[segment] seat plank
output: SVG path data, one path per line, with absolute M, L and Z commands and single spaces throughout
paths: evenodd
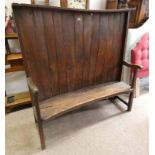
M 86 105 L 91 102 L 98 101 L 105 98 L 121 93 L 131 91 L 131 87 L 125 83 L 123 82 L 113 82 L 115 83 L 102 84 L 85 88 L 83 89 L 62 95 L 57 96 L 46 100 L 40 103 L 41 117 L 44 120 L 46 120 L 57 117 L 65 113 L 83 106 L 84 105 Z

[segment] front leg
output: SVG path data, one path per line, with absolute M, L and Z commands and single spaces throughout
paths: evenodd
M 128 108 L 128 109 L 126 110 L 131 111 L 133 102 L 134 92 L 136 88 L 135 89 L 136 85 L 136 81 L 137 77 L 138 69 L 142 69 L 143 67 L 139 65 L 135 64 L 131 64 L 125 61 L 123 61 L 123 64 L 127 67 L 129 67 L 133 69 L 133 75 L 131 81 L 131 89 L 132 87 L 133 91 L 131 91 L 129 95 Z
M 41 117 L 39 105 L 38 98 L 38 93 L 39 91 L 37 87 L 33 82 L 31 78 L 28 78 L 27 81 L 28 81 L 28 85 L 30 92 L 32 103 L 35 120 L 36 125 L 38 128 L 39 135 L 41 144 L 41 149 L 45 149 L 45 142 L 43 128 L 43 123 Z

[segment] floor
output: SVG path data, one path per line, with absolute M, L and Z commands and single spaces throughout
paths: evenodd
M 42 151 L 40 148 L 40 144 L 38 134 L 35 126 L 32 109 L 33 108 L 29 108 L 8 114 L 6 116 L 6 155 L 149 155 L 149 150 L 148 146 L 149 144 L 149 140 L 148 133 L 149 135 L 148 106 L 148 100 L 149 94 L 147 90 L 144 90 L 138 98 L 134 99 L 133 109 L 132 112 L 126 112 L 126 107 L 122 103 L 114 104 L 107 101 L 98 102 L 97 104 L 89 106 L 86 108 L 72 112 L 47 123 L 44 125 L 44 129 L 46 142 L 46 149 Z

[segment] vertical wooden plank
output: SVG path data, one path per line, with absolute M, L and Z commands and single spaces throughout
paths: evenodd
M 89 13 L 90 14 L 85 14 L 84 17 L 84 33 L 83 31 L 84 35 L 84 41 L 83 39 L 84 44 L 83 57 L 84 57 L 83 70 L 82 86 L 84 87 L 89 85 L 89 79 L 90 63 L 90 57 L 91 47 L 91 43 L 92 27 L 93 23 L 92 18 L 93 14 Z
M 36 45 L 36 39 L 34 31 L 34 26 L 33 11 L 29 9 L 21 8 L 22 9 L 17 9 L 19 10 L 15 13 L 19 13 L 15 16 L 17 17 L 16 22 L 16 23 L 18 27 L 19 36 L 21 39 L 20 43 L 22 43 L 22 49 L 24 60 L 25 64 L 26 62 L 27 70 L 29 71 L 29 75 L 37 86 L 38 86 L 39 90 L 39 99 L 43 99 L 45 96 L 44 91 L 44 87 L 41 78 L 37 78 L 41 76 L 40 68 L 40 64 L 38 59 L 35 58 L 38 58 L 38 53 L 37 55 L 38 50 Z M 21 27 L 20 23 L 24 23 L 22 27 Z
M 124 29 L 123 24 L 124 26 L 124 21 L 123 17 L 121 20 L 121 13 L 117 13 L 117 15 L 116 13 L 113 21 L 116 23 L 117 21 L 118 23 L 115 27 L 115 31 L 113 32 L 114 36 L 113 35 L 114 40 L 114 44 L 115 46 L 113 56 L 114 60 L 113 58 L 113 64 L 112 71 L 115 76 L 114 76 L 112 80 L 117 80 L 117 81 L 119 80 L 121 76 L 122 64 L 123 53 L 123 49 L 122 49 L 124 41 L 123 38 L 124 33 Z
M 67 60 L 66 63 L 66 69 L 67 79 L 67 83 L 68 91 L 71 91 L 75 89 L 76 72 L 75 71 L 75 60 L 74 37 L 74 15 L 66 12 L 64 12 L 64 14 L 62 16 L 62 20 L 63 36 L 63 52 L 65 53 L 66 59 Z
M 108 32 L 107 30 L 107 49 L 108 53 L 107 56 L 106 63 L 108 63 L 108 66 L 106 71 L 105 69 L 106 79 L 102 78 L 107 82 L 112 81 L 111 79 L 115 76 L 114 75 L 112 71 L 114 59 L 115 59 L 114 54 L 114 50 L 116 49 L 116 45 L 114 43 L 113 33 L 115 30 L 115 26 L 118 26 L 114 24 L 115 16 L 113 14 L 109 14 L 108 17 L 107 26 L 108 24 L 109 30 Z M 104 76 L 104 75 L 105 74 L 101 75 Z
M 99 14 L 93 14 L 92 19 L 93 20 L 92 23 L 92 27 L 91 42 L 91 47 L 90 51 L 91 49 L 90 58 L 90 64 L 89 79 L 89 85 L 93 85 L 94 84 L 95 74 L 96 66 L 95 68 L 97 59 L 99 44 Z
M 48 11 L 47 10 L 44 14 L 43 12 L 44 28 L 46 38 L 47 50 L 48 53 L 47 53 L 49 60 L 49 65 L 50 71 L 49 69 L 51 82 L 52 88 L 52 95 L 54 96 L 58 94 L 59 94 L 59 86 L 58 71 L 57 58 L 56 47 L 55 38 L 56 36 L 54 26 L 53 20 L 53 16 L 52 12 Z
M 108 26 L 109 19 L 111 14 L 106 14 L 103 16 L 101 16 L 101 24 L 102 22 L 100 29 L 101 30 L 100 33 L 101 34 L 100 38 L 99 47 L 99 51 L 98 55 L 100 58 L 99 57 L 98 62 L 100 62 L 102 66 L 102 70 L 101 68 L 99 73 L 98 71 L 99 75 L 100 73 L 99 83 L 102 82 L 107 82 L 112 80 L 108 80 L 112 77 L 109 76 L 110 68 L 109 70 L 109 65 L 106 64 L 112 63 L 111 58 L 111 48 L 107 45 L 110 44 L 111 44 L 111 37 L 110 37 L 112 32 L 109 31 L 109 24 Z M 104 30 L 103 28 L 104 25 Z
M 126 30 L 124 24 L 125 18 L 124 18 L 126 13 L 119 13 L 118 22 L 119 20 L 119 27 L 118 27 L 120 35 L 119 35 L 118 39 L 120 40 L 118 48 L 118 59 L 115 60 L 117 60 L 116 64 L 117 64 L 116 70 L 115 73 L 116 71 L 116 76 L 117 80 L 120 80 L 121 78 L 122 67 L 123 57 L 125 50 L 124 52 L 125 42 L 125 37 L 123 36 L 126 36 L 125 31 Z
M 25 61 L 27 57 L 26 53 L 23 51 L 26 51 L 26 49 L 24 45 L 23 40 L 25 39 L 23 33 L 23 32 L 20 26 L 20 22 L 19 21 L 21 21 L 22 19 L 22 15 L 20 14 L 20 10 L 16 10 L 14 13 L 15 18 L 16 22 L 16 26 L 18 29 L 17 34 L 18 32 L 18 37 L 21 38 L 23 37 L 23 39 L 19 39 L 20 44 L 22 51 L 22 55 L 24 59 L 23 60 L 24 68 L 26 71 L 26 75 L 27 77 L 30 76 L 29 69 L 29 64 L 28 66 L 27 61 Z M 18 22 L 18 18 L 19 20 Z
M 107 23 L 108 19 L 108 15 L 106 14 L 102 15 L 100 15 L 100 19 L 99 32 L 99 49 L 98 54 L 96 67 L 95 78 L 95 84 L 101 83 L 103 81 L 105 82 L 107 78 L 106 76 L 106 72 L 108 65 L 106 63 L 108 54 L 107 47 L 108 38 L 107 37 L 108 27 Z
M 67 92 L 67 83 L 66 66 L 66 60 L 67 62 L 65 54 L 63 47 L 63 43 L 64 41 L 63 37 L 62 20 L 62 11 L 61 13 L 59 12 L 53 12 L 54 25 L 56 37 L 55 38 L 56 42 L 57 58 L 58 67 L 59 73 L 58 72 L 59 76 L 59 85 L 60 93 L 64 93 Z
M 75 89 L 81 88 L 82 84 L 82 76 L 83 70 L 82 72 L 83 66 L 83 60 L 84 62 L 83 57 L 83 17 L 81 13 L 75 13 L 74 19 L 75 21 L 75 53 L 76 57 L 75 55 L 76 59 L 76 80 Z
M 118 51 L 119 51 L 118 47 L 119 43 L 118 42 L 119 33 L 118 26 L 119 28 L 119 23 L 115 24 L 116 18 L 118 21 L 118 15 L 110 14 L 108 15 L 108 19 L 107 26 L 109 27 L 109 31 L 107 33 L 107 49 L 108 53 L 106 57 L 107 59 L 106 58 L 106 63 L 108 63 L 108 66 L 105 71 L 106 76 L 104 75 L 102 75 L 106 77 L 106 79 L 103 78 L 103 81 L 108 82 L 117 80 L 116 79 L 116 75 L 114 71 L 115 71 L 116 65 L 115 60 L 116 62 Z
M 52 96 L 52 87 L 50 77 L 49 70 L 50 72 L 49 67 L 48 57 L 47 53 L 46 38 L 44 30 L 44 24 L 43 22 L 42 11 L 39 9 L 33 11 L 34 18 L 33 19 L 34 23 L 33 27 L 35 38 L 34 43 L 37 50 L 36 53 L 37 56 L 35 60 L 39 62 L 39 66 L 40 78 L 43 86 L 45 97 L 49 97 Z
M 122 54 L 122 60 L 125 59 L 126 55 L 126 51 L 127 41 L 128 30 L 130 17 L 130 12 L 123 12 L 125 13 L 121 13 L 121 17 L 122 25 L 123 29 L 122 27 L 122 34 L 123 32 L 122 36 L 122 40 L 121 38 L 122 44 L 122 50 L 121 48 Z M 122 76 L 123 67 L 121 64 L 121 69 L 119 75 L 120 73 L 119 80 L 121 80 Z

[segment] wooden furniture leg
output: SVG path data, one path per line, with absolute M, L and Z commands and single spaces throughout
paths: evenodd
M 38 89 L 35 84 L 34 84 L 30 78 L 28 78 L 28 85 L 30 92 L 32 103 L 34 114 L 35 123 L 36 123 L 38 130 L 41 144 L 41 148 L 42 150 L 45 149 L 45 142 L 43 128 L 43 121 L 42 123 L 40 112 L 38 100 Z
M 124 61 L 123 64 L 127 66 L 128 67 L 129 67 L 133 68 L 134 72 L 133 73 L 133 77 L 131 83 L 131 87 L 133 90 L 134 91 L 130 92 L 128 104 L 128 109 L 126 110 L 131 111 L 132 107 L 133 100 L 134 94 L 135 90 L 136 92 L 137 86 L 137 75 L 138 69 L 142 69 L 143 67 L 138 65 L 132 64 L 130 64 Z
M 139 90 L 140 92 L 139 86 L 140 88 L 139 82 L 139 78 L 136 78 L 135 87 L 134 92 L 134 96 L 135 98 L 139 96 Z
M 134 93 L 132 91 L 129 96 L 128 107 L 127 111 L 131 111 L 133 102 L 133 97 Z
M 41 148 L 42 150 L 45 149 L 45 141 L 43 129 L 43 125 L 42 121 L 38 121 L 37 123 L 39 135 L 41 144 Z

